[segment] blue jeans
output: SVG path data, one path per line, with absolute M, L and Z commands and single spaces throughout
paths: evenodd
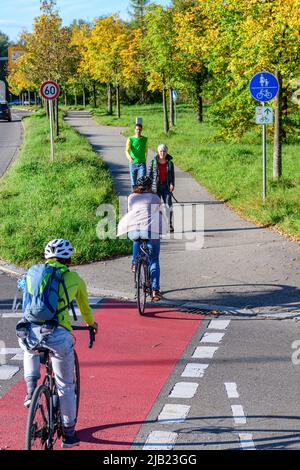
M 160 290 L 160 266 L 159 262 L 160 248 L 160 239 L 157 233 L 157 237 L 153 238 L 147 242 L 147 246 L 150 251 L 150 274 L 151 278 L 152 290 Z M 133 258 L 132 260 L 133 264 L 136 264 L 138 254 L 140 246 L 140 242 L 136 240 L 140 238 L 144 239 L 148 239 L 149 235 L 148 231 L 142 230 L 136 230 L 128 232 L 128 236 L 133 242 Z
M 146 164 L 144 163 L 134 164 L 136 163 L 130 163 L 129 165 L 132 189 L 136 186 L 138 178 L 145 176 L 146 176 Z
M 62 327 L 58 327 L 48 337 L 44 346 L 50 349 L 53 353 L 51 360 L 55 377 L 59 398 L 62 422 L 63 426 L 68 427 L 76 425 L 76 403 L 74 377 L 74 357 L 73 338 L 71 332 Z M 40 376 L 40 357 L 38 353 L 34 351 L 28 351 L 24 343 L 19 338 L 19 344 L 24 352 L 24 378 L 31 378 L 37 380 Z M 32 326 L 30 333 L 29 338 L 33 343 L 41 340 L 40 330 L 41 326 Z

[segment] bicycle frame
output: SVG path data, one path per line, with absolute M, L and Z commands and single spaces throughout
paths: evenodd
M 137 259 L 137 265 L 143 261 L 146 263 L 147 269 L 147 276 L 146 283 L 149 290 L 150 291 L 146 293 L 151 293 L 150 278 L 150 254 L 149 249 L 147 245 L 147 240 L 142 240 L 140 244 L 139 251 Z M 137 282 L 136 276 L 138 271 L 138 270 L 136 270 L 135 275 L 135 285 Z
M 46 368 L 46 373 L 42 384 L 48 388 L 50 397 L 49 410 L 49 436 L 47 444 L 48 448 L 52 448 L 55 434 L 57 432 L 59 439 L 62 434 L 62 427 L 59 414 L 58 399 L 58 394 L 55 381 L 54 373 L 52 368 L 51 357 L 51 351 L 46 349 L 46 348 L 39 352 L 41 360 L 41 363 L 44 363 Z M 54 403 L 54 397 L 57 396 L 57 404 Z

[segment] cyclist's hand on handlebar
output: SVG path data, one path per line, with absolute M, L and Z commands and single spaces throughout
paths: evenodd
M 95 334 L 99 333 L 98 332 L 98 323 L 96 322 L 94 322 L 93 325 L 88 325 L 91 326 L 94 330 Z

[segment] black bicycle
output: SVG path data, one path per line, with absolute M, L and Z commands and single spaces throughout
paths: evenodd
M 148 240 L 140 239 L 140 243 L 136 266 L 135 274 L 135 278 L 136 294 L 138 310 L 140 315 L 144 315 L 147 295 L 152 296 L 151 285 L 150 265 L 151 259 L 151 254 L 150 250 L 147 245 Z
M 48 348 L 38 346 L 35 350 L 39 352 L 40 356 L 40 361 L 46 366 L 46 373 L 42 384 L 35 389 L 30 406 L 27 420 L 25 446 L 25 450 L 52 450 L 57 439 L 62 438 L 62 427 L 58 394 L 51 362 L 51 352 Z M 80 398 L 80 373 L 78 357 L 74 349 L 75 362 L 74 371 L 74 377 L 76 400 L 76 418 L 78 414 Z M 93 327 L 85 326 L 73 326 L 73 330 L 89 330 L 90 337 L 89 342 L 89 348 L 92 348 L 95 337 L 95 332 Z

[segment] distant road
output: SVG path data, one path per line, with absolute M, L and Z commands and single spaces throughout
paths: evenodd
M 12 122 L 7 122 L 0 119 L 0 177 L 4 174 L 6 170 L 11 163 L 17 156 L 19 148 L 22 142 L 22 127 L 21 120 L 24 115 L 29 114 L 25 111 L 18 110 L 12 109 Z

